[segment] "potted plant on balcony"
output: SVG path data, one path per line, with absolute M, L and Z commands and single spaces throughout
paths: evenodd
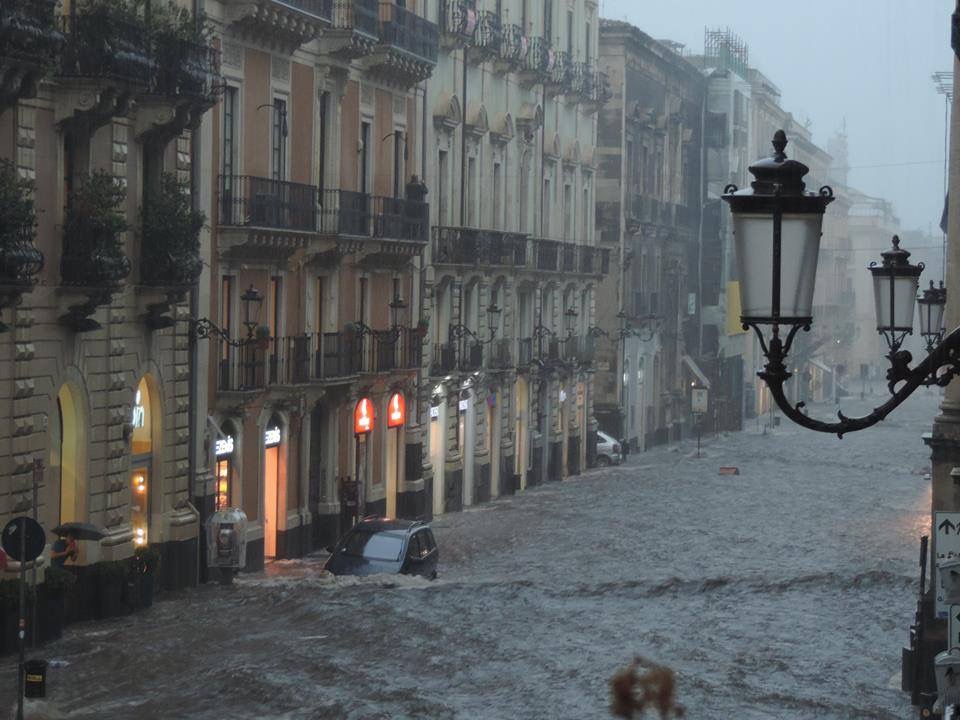
M 35 281 L 34 276 L 42 269 L 43 255 L 33 244 L 36 233 L 37 216 L 32 198 L 34 186 L 31 181 L 21 178 L 13 162 L 4 158 L 0 162 L 0 285 L 31 286 Z
M 92 173 L 77 191 L 72 194 L 64 225 L 64 249 L 61 261 L 61 273 L 64 284 L 91 287 L 116 288 L 130 271 L 130 263 L 124 252 L 122 234 L 129 228 L 120 208 L 125 198 L 125 190 L 109 172 L 99 170 Z
M 192 207 L 186 186 L 178 182 L 173 174 L 163 173 L 157 193 L 151 194 L 141 211 L 141 244 L 142 252 L 141 279 L 144 284 L 156 286 L 188 286 L 193 284 L 200 275 L 202 264 L 199 254 L 199 234 L 206 221 L 205 215 Z
M 212 105 L 216 70 L 216 54 L 212 45 L 213 28 L 203 15 L 196 17 L 184 8 L 171 3 L 154 8 L 151 15 L 151 29 L 161 66 L 161 91 L 170 95 L 185 95 L 209 99 Z

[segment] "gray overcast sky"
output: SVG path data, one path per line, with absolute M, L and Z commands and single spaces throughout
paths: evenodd
M 953 0 L 802 0 L 790 4 L 756 0 L 601 0 L 601 16 L 628 21 L 655 38 L 681 41 L 694 54 L 702 53 L 704 27 L 728 27 L 749 45 L 750 62 L 780 87 L 782 106 L 800 120 L 810 117 L 815 141 L 824 148 L 829 137 L 846 121 L 850 152 L 851 184 L 864 192 L 893 200 L 903 228 L 937 229 L 942 208 L 944 140 L 944 97 L 938 94 L 930 77 L 934 71 L 953 71 L 949 24 Z M 863 167 L 880 164 L 899 164 L 895 167 Z

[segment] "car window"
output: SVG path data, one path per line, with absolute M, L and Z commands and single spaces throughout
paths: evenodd
M 385 533 L 372 533 L 359 531 L 349 534 L 344 545 L 343 552 L 349 555 L 367 558 L 372 560 L 395 561 L 399 560 L 403 549 L 403 540 L 401 536 Z
M 421 543 L 424 549 L 424 555 L 426 555 L 430 552 L 435 549 L 436 545 L 431 530 L 428 529 L 421 531 Z
M 422 553 L 421 548 L 420 539 L 419 541 L 420 534 L 416 533 L 411 536 L 408 545 L 407 556 L 414 559 L 419 559 Z

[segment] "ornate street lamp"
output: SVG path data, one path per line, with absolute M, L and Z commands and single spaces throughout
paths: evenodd
M 236 347 L 251 342 L 257 334 L 269 338 L 269 329 L 259 324 L 260 311 L 262 306 L 263 298 L 259 291 L 251 284 L 240 297 L 243 307 L 243 324 L 246 330 L 246 338 L 240 339 L 234 339 L 229 336 L 229 328 L 222 328 L 207 318 L 200 318 L 192 321 L 192 329 L 195 337 L 201 339 L 208 338 L 212 335 L 217 337 L 229 345 Z
M 834 194 L 827 185 L 815 193 L 807 193 L 802 179 L 809 169 L 796 160 L 788 160 L 784 151 L 787 143 L 785 133 L 779 129 L 772 140 L 776 154 L 749 167 L 755 178 L 750 189 L 740 190 L 729 184 L 722 198 L 731 205 L 741 292 L 743 329 L 754 328 L 768 362 L 759 376 L 766 382 L 777 405 L 795 423 L 816 431 L 843 434 L 870 427 L 886 417 L 921 385 L 946 385 L 960 369 L 960 327 L 953 331 L 919 364 L 910 369 L 911 354 L 899 348 L 905 335 L 912 333 L 913 309 L 921 266 L 908 263 L 909 253 L 899 247 L 899 239 L 894 236 L 892 248 L 882 254 L 882 263 L 869 266 L 874 280 L 878 332 L 884 335 L 889 347 L 887 381 L 892 398 L 863 417 L 849 418 L 838 412 L 839 422 L 828 423 L 808 418 L 802 411 L 803 401 L 791 406 L 783 387 L 792 374 L 787 370 L 786 359 L 795 335 L 800 329 L 809 330 L 812 319 L 812 303 L 823 215 Z M 763 326 L 770 326 L 769 338 L 764 335 Z M 786 339 L 781 339 L 781 326 L 785 326 Z
M 941 280 L 938 287 L 934 287 L 932 279 L 929 286 L 917 300 L 920 322 L 920 333 L 926 342 L 928 352 L 932 351 L 935 345 L 941 341 L 944 331 L 944 312 L 946 301 L 946 288 Z

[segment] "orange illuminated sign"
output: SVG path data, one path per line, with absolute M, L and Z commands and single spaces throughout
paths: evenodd
M 387 424 L 388 428 L 402 427 L 405 423 L 405 401 L 404 396 L 400 393 L 395 393 L 390 399 L 388 406 L 388 420 Z
M 373 430 L 375 422 L 375 415 L 373 405 L 368 397 L 360 399 L 355 407 L 354 416 L 354 431 L 356 435 L 365 434 Z

